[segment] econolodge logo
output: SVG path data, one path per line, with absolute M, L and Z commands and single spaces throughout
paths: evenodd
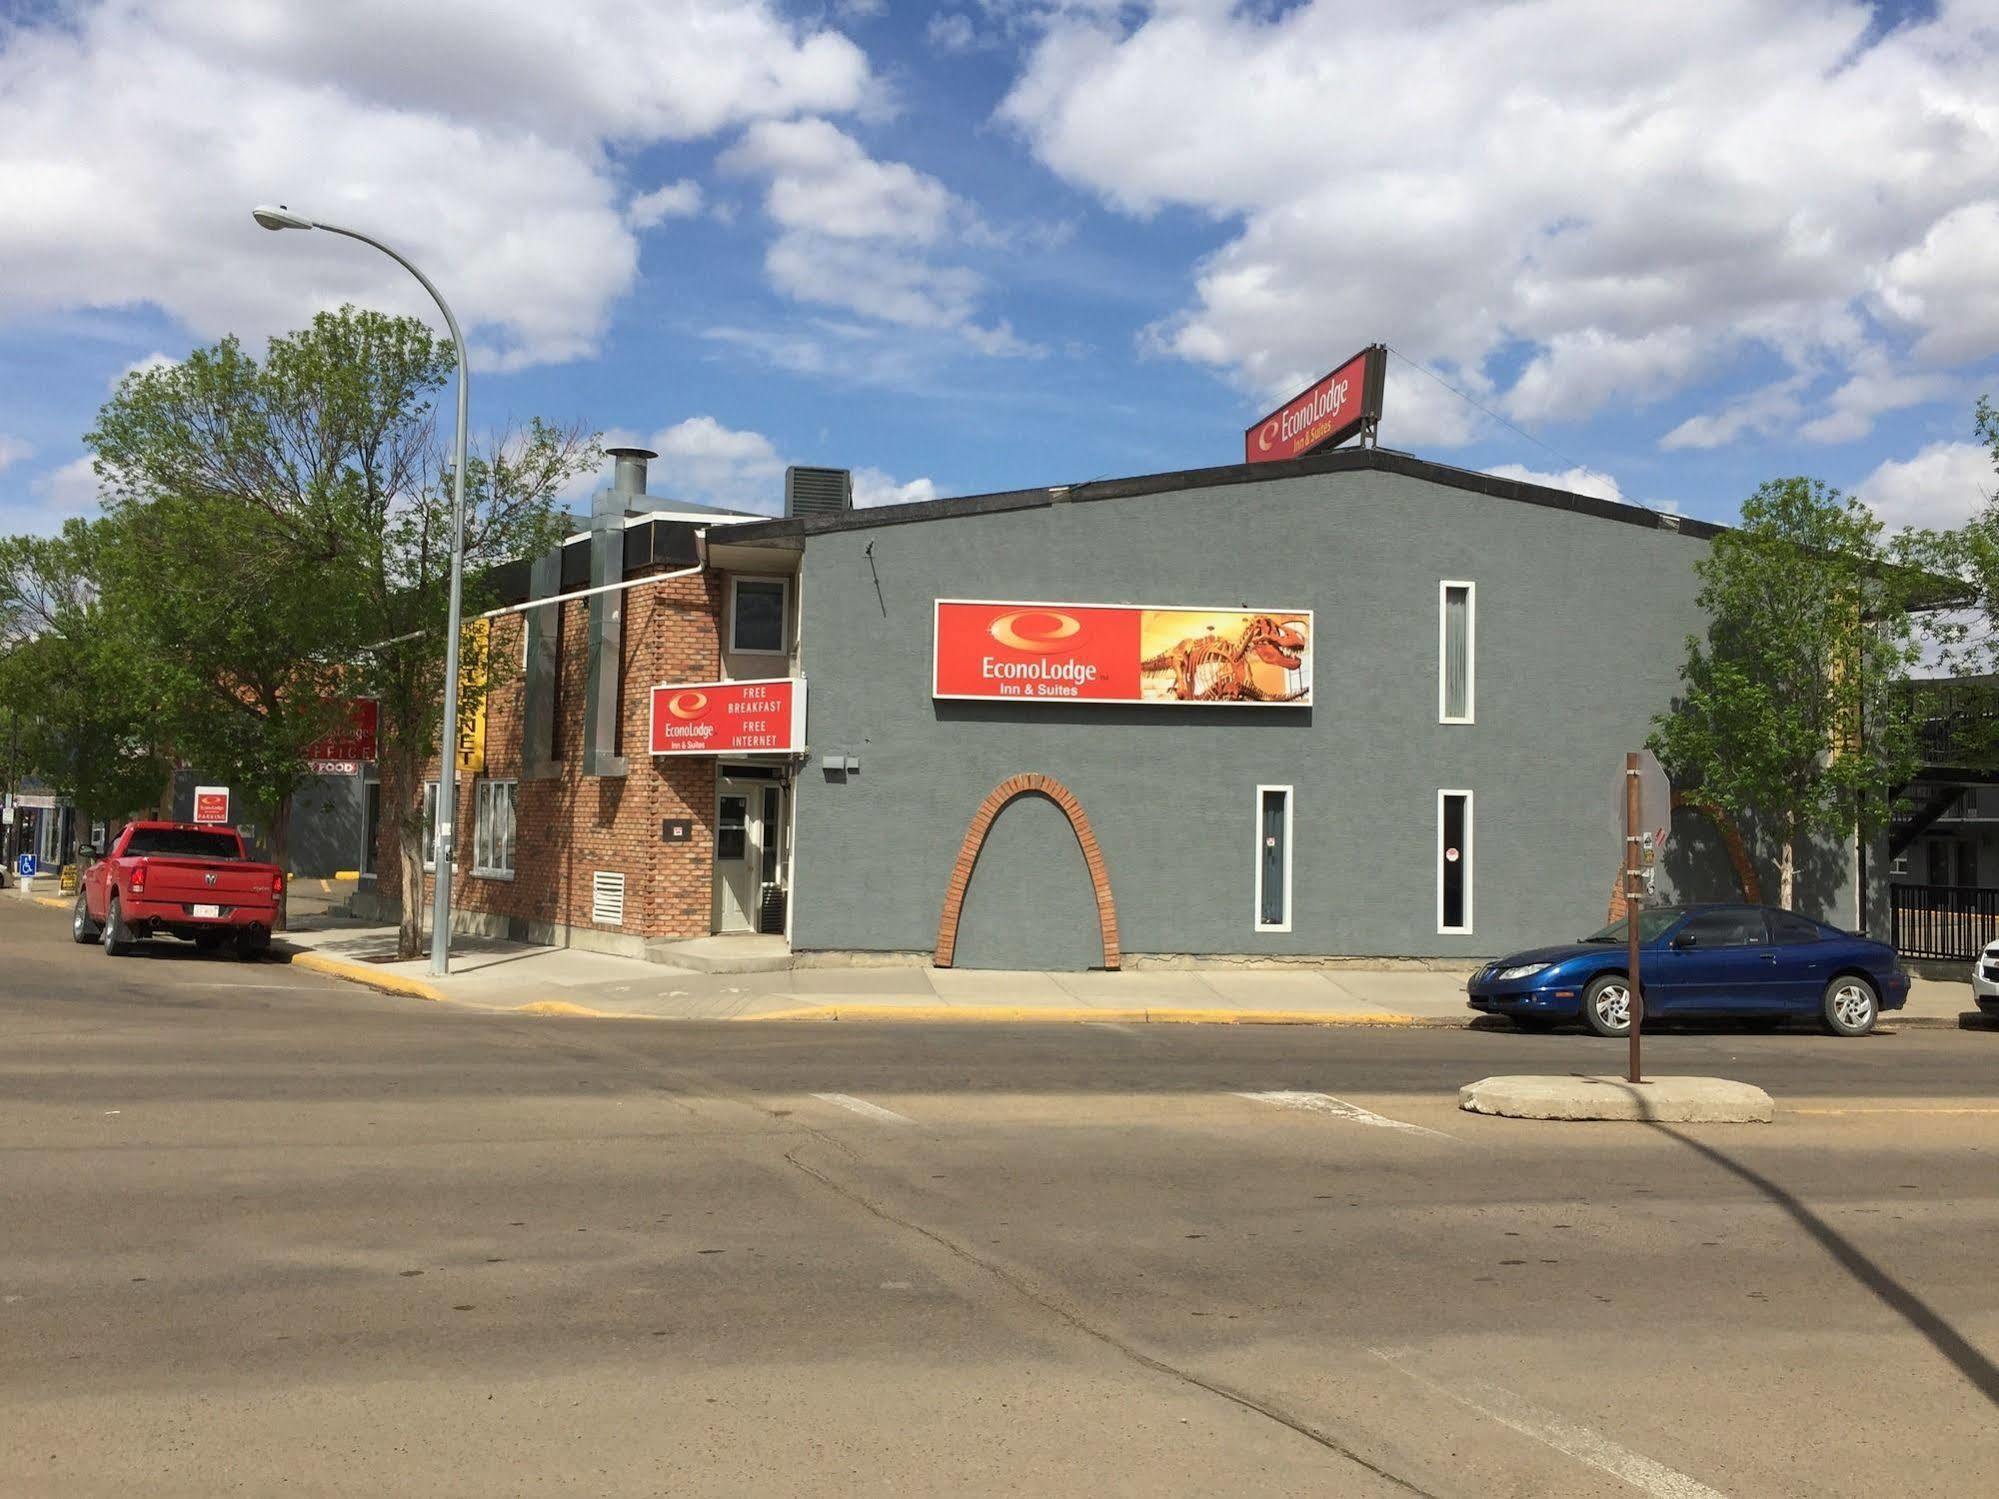
M 696 691 L 689 691 L 676 694 L 669 698 L 666 705 L 670 714 L 676 718 L 683 720 L 690 720 L 699 716 L 707 708 L 708 698 L 706 694 Z
M 1074 616 L 1050 610 L 1031 609 L 1012 611 L 993 620 L 987 630 L 995 641 L 1012 649 L 1043 653 L 1069 648 L 1070 641 L 1081 632 L 1081 621 Z

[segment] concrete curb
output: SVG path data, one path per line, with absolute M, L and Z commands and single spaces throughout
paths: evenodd
M 850 1005 L 830 1004 L 733 1017 L 740 1022 L 817 1021 L 990 1024 L 1044 1023 L 1049 1024 L 1100 1023 L 1408 1027 L 1435 1026 L 1462 1027 L 1458 1018 L 1428 1018 L 1392 1013 L 1332 1013 L 1320 1011 L 1189 1009 L 1128 1009 L 970 1005 Z
M 309 950 L 291 949 L 282 950 L 274 947 L 272 956 L 298 967 L 332 976 L 386 993 L 441 1002 L 448 997 L 434 985 L 401 975 L 384 973 L 372 965 L 332 958 Z

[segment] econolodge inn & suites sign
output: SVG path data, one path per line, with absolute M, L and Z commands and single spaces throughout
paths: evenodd
M 764 752 L 797 752 L 804 748 L 806 683 L 803 679 L 780 678 L 763 680 L 656 685 L 651 691 L 650 751 L 654 755 L 740 754 Z
M 1385 372 L 1385 346 L 1377 344 L 1365 349 L 1245 430 L 1245 463 L 1252 464 L 1292 459 L 1345 441 L 1379 421 Z
M 1274 704 L 1310 706 L 1312 614 L 1308 609 L 1117 605 L 938 599 L 934 607 L 933 696 L 939 699 L 1249 706 Z

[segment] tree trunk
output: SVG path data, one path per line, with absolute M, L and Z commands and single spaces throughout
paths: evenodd
M 1794 910 L 1795 878 L 1795 851 L 1796 835 L 1795 828 L 1787 826 L 1780 850 L 1779 888 L 1779 902 L 1784 911 Z
M 400 960 L 409 961 L 421 956 L 423 932 L 423 853 L 421 824 L 406 817 L 400 820 L 398 850 L 401 872 L 401 910 L 398 934 L 397 956 Z
M 282 932 L 288 929 L 288 906 L 291 871 L 289 864 L 289 837 L 293 796 L 288 793 L 279 799 L 275 806 L 270 839 L 271 860 L 285 875 L 277 908 L 274 914 L 273 932 Z

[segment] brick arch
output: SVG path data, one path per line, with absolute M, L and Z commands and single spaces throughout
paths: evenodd
M 1006 778 L 986 797 L 970 821 L 948 883 L 933 959 L 936 967 L 952 967 L 961 911 L 979 854 L 994 822 L 1006 806 L 1022 795 L 1039 794 L 1049 799 L 1064 813 L 1078 841 L 1088 871 L 1096 903 L 1105 969 L 1118 970 L 1121 958 L 1114 901 L 1102 855 L 1090 823 L 1078 800 L 1064 785 L 1050 777 L 1031 773 Z
M 1727 812 L 1705 801 L 1676 789 L 1672 793 L 1670 805 L 1673 812 L 1685 809 L 1700 812 L 1708 817 L 1720 835 L 1732 865 L 1745 903 L 1762 904 L 1760 878 L 1737 824 Z M 1621 872 L 1615 879 L 1609 909 L 1609 919 L 1615 921 L 1624 915 L 1623 877 Z

